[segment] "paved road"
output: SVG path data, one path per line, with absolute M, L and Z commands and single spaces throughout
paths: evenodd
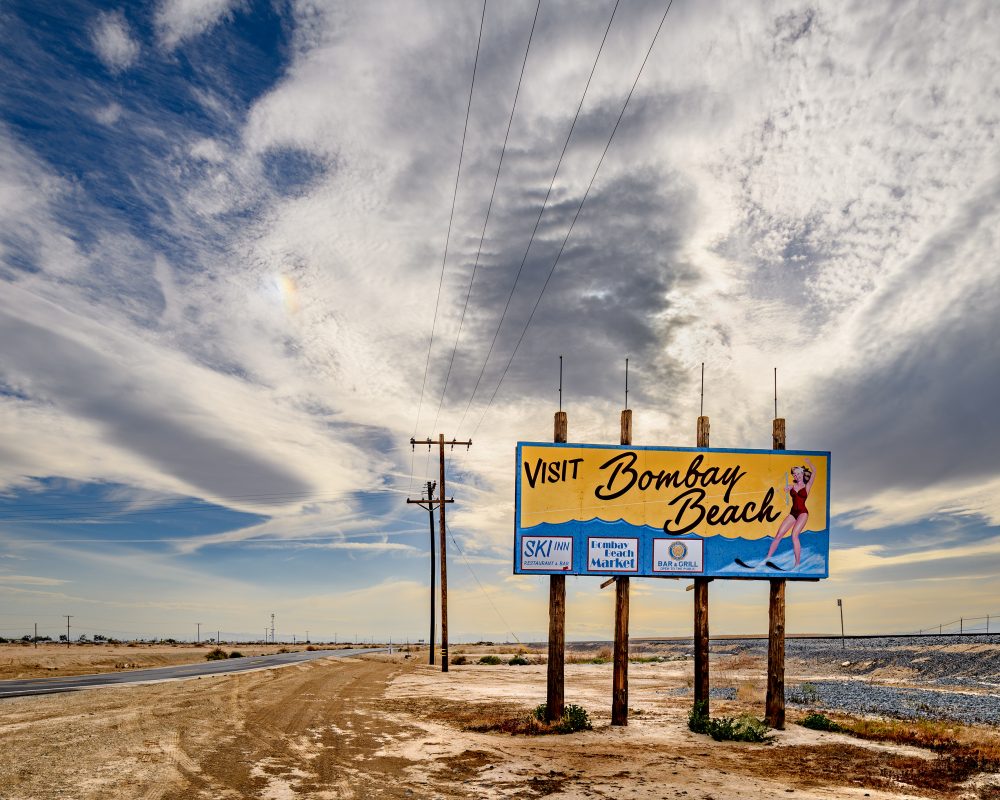
M 55 693 L 136 683 L 184 679 L 280 667 L 319 658 L 352 656 L 360 653 L 383 652 L 377 649 L 349 649 L 302 651 L 165 667 L 132 670 L 120 672 L 63 677 L 0 681 L 0 698 Z

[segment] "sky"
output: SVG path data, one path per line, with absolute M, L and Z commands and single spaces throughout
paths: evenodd
M 787 420 L 788 447 L 833 453 L 830 579 L 788 586 L 788 632 L 838 632 L 840 597 L 848 633 L 904 632 L 1000 612 L 1000 374 L 995 347 L 1000 335 L 1000 48 L 1000 8 L 993 2 L 673 1 L 593 0 L 444 1 L 194 0 L 112 3 L 0 2 L 0 546 L 0 635 L 59 634 L 71 614 L 72 635 L 191 637 L 262 638 L 274 613 L 277 638 L 412 640 L 428 636 L 428 514 L 407 502 L 437 477 L 437 455 L 408 441 L 443 435 L 474 443 L 448 451 L 450 640 L 545 638 L 548 579 L 512 574 L 515 442 L 551 440 L 561 357 L 570 442 L 616 443 L 627 359 L 635 444 L 694 446 L 703 368 L 713 447 L 770 448 L 776 367 L 779 415 Z M 688 636 L 692 622 L 690 581 L 632 581 L 631 636 Z M 767 582 L 713 582 L 712 633 L 764 632 L 767 624 Z M 567 634 L 572 639 L 610 639 L 614 593 L 581 576 L 568 579 Z

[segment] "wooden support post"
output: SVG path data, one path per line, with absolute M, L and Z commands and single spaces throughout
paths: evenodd
M 785 589 L 786 581 L 782 579 L 770 579 L 769 609 L 768 666 L 765 721 L 770 727 L 783 730 L 785 721 L 784 672 L 785 650 Z M 775 418 L 773 422 L 772 435 L 774 450 L 786 450 L 786 427 L 784 418 Z
M 628 674 L 630 578 L 618 576 L 615 580 L 616 586 L 615 623 L 613 666 L 612 726 L 624 726 L 628 724 Z M 621 412 L 621 445 L 632 445 L 632 410 L 626 409 Z
M 770 727 L 777 729 L 784 729 L 785 717 L 784 678 L 785 644 L 785 593 L 786 581 L 782 579 L 771 579 L 770 584 L 768 659 L 768 678 L 765 720 Z
M 694 578 L 694 703 L 696 708 L 703 703 L 704 714 L 708 714 L 710 710 L 710 689 L 709 598 L 709 578 Z M 710 447 L 710 428 L 709 417 L 703 415 L 698 417 L 696 435 L 696 447 Z
M 446 505 L 443 501 L 446 497 L 445 476 L 444 434 L 440 433 L 439 438 L 440 464 L 439 489 L 439 496 L 442 501 L 439 505 L 440 518 L 439 522 L 440 532 L 440 574 L 441 596 L 441 633 L 442 651 L 441 662 L 442 672 L 448 672 L 449 665 L 448 644 L 447 589 L 446 538 Z
M 565 611 L 566 575 L 551 575 L 550 580 L 546 712 L 547 721 L 556 721 L 562 718 L 564 707 L 565 620 Z M 567 443 L 568 421 L 566 412 L 558 411 L 554 419 L 554 443 Z

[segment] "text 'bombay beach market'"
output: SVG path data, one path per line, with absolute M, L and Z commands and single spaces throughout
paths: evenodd
M 519 442 L 516 451 L 514 573 L 549 575 L 550 587 L 546 716 L 558 721 L 564 709 L 565 617 L 565 579 L 566 575 L 604 577 L 616 586 L 612 719 L 613 725 L 627 725 L 629 583 L 631 578 L 694 579 L 694 706 L 707 714 L 709 698 L 709 650 L 708 585 L 713 579 L 770 581 L 768 671 L 765 721 L 773 728 L 784 728 L 785 585 L 787 580 L 816 581 L 829 576 L 830 452 L 786 450 L 785 420 L 774 414 L 771 450 L 710 448 L 708 416 L 698 416 L 695 447 L 633 445 L 631 409 L 622 410 L 620 445 L 568 442 L 568 415 L 560 409 L 555 416 L 553 443 Z

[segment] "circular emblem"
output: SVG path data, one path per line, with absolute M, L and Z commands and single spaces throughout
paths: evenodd
M 682 542 L 676 541 L 671 544 L 669 548 L 669 555 L 675 560 L 681 560 L 688 554 L 688 546 Z

